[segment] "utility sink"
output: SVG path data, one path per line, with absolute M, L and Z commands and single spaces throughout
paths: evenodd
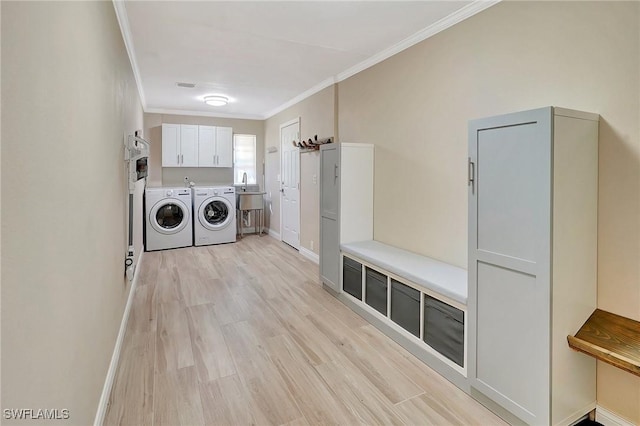
M 236 198 L 237 208 L 240 210 L 250 210 L 263 209 L 264 205 L 264 196 L 265 192 L 254 191 L 250 191 L 244 192 L 239 190 L 236 194 Z

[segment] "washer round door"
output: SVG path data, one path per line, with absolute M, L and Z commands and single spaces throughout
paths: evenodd
M 185 203 L 177 199 L 164 199 L 155 204 L 151 210 L 148 218 L 153 229 L 160 233 L 168 235 L 174 234 L 183 230 L 187 225 L 189 221 L 190 213 L 189 209 Z
M 220 230 L 228 226 L 232 221 L 235 214 L 234 208 L 228 200 L 222 197 L 215 197 L 215 196 L 207 199 L 202 202 L 199 207 L 198 212 L 199 221 L 204 228 L 213 231 Z

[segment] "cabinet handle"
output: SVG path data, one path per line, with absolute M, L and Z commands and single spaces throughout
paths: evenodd
M 336 164 L 334 164 L 334 181 L 336 181 L 338 177 L 338 165 Z
M 181 159 L 180 163 L 183 164 L 183 155 L 182 154 L 180 155 Z
M 474 193 L 475 185 L 475 163 L 472 161 L 470 156 L 468 159 L 468 185 L 472 187 L 471 188 L 472 193 Z
M 216 160 L 215 158 L 215 163 L 216 165 L 219 164 L 219 159 L 218 155 L 215 156 Z
M 180 164 L 180 156 L 181 155 L 177 154 L 177 164 Z

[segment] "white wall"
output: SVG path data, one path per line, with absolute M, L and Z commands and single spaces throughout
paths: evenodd
M 128 196 L 124 155 L 124 138 L 143 126 L 142 111 L 132 71 L 111 2 L 1 2 L 2 74 L 2 249 L 2 408 L 69 409 L 70 419 L 56 424 L 88 425 L 93 422 L 130 287 L 124 276 L 124 260 L 127 243 L 127 204 Z M 138 254 L 142 248 L 141 182 L 136 197 L 135 247 Z M 3 424 L 32 424 L 28 421 L 3 420 Z

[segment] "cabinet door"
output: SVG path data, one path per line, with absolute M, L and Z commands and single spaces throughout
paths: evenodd
M 471 386 L 529 424 L 548 424 L 550 420 L 550 350 L 551 162 L 551 108 L 471 121 L 469 131 L 470 175 L 475 174 L 475 181 L 469 181 L 469 301 L 470 327 L 469 377 Z
M 174 124 L 162 124 L 162 167 L 179 167 L 180 163 L 180 125 Z
M 215 165 L 216 128 L 212 126 L 198 126 L 198 131 L 199 135 L 198 142 L 198 163 L 199 167 L 214 167 Z
M 233 167 L 233 143 L 232 136 L 233 132 L 231 127 L 216 127 L 216 136 L 217 142 L 216 147 L 216 167 L 226 167 L 230 168 Z
M 340 258 L 338 221 L 321 216 L 320 233 L 320 274 L 322 282 L 337 292 L 341 292 L 340 279 Z
M 321 155 L 320 176 L 321 174 L 320 215 L 334 220 L 338 220 L 339 188 L 339 153 L 337 144 L 330 146 L 322 147 Z
M 180 138 L 180 158 L 182 167 L 198 167 L 198 125 L 181 125 Z
M 340 292 L 340 240 L 338 215 L 339 201 L 339 153 L 337 144 L 321 146 L 320 169 L 320 240 L 320 275 L 323 282 L 334 290 Z

